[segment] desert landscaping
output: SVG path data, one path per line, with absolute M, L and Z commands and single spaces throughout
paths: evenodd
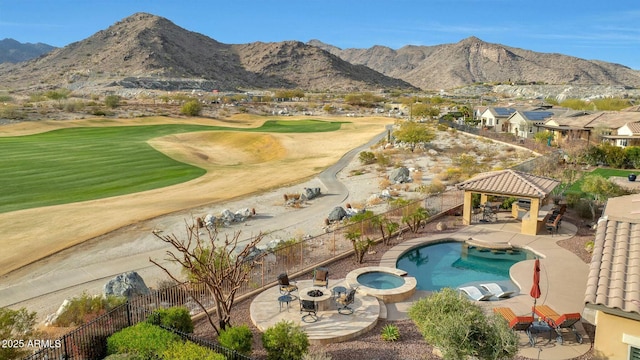
M 379 196 L 383 190 L 408 199 L 421 197 L 420 187 L 427 187 L 434 183 L 453 184 L 446 171 L 452 167 L 451 159 L 463 154 L 486 155 L 487 169 L 506 167 L 533 157 L 530 151 L 459 133 L 440 130 L 429 148 L 413 152 L 385 147 L 383 142 L 362 151 L 382 151 L 390 155 L 388 166 L 363 165 L 355 153 L 337 174 L 337 179 L 347 189 L 343 196 L 335 197 L 317 174 L 351 149 L 366 143 L 376 136 L 385 134 L 385 126 L 394 123 L 390 118 L 356 118 L 328 137 L 323 134 L 249 134 L 231 133 L 219 140 L 216 132 L 173 135 L 151 141 L 153 146 L 175 158 L 210 169 L 209 174 L 188 183 L 126 196 L 48 207 L 44 218 L 41 209 L 24 210 L 0 215 L 3 227 L 8 235 L 1 240 L 5 244 L 20 243 L 2 255 L 3 269 L 18 269 L 2 275 L 4 292 L 10 294 L 27 280 L 32 284 L 48 284 L 48 290 L 30 288 L 22 293 L 23 301 L 7 304 L 13 306 L 28 305 L 43 317 L 54 311 L 63 300 L 84 292 L 99 293 L 106 280 L 126 270 L 136 270 L 142 274 L 149 286 L 153 286 L 165 276 L 148 262 L 149 257 L 162 258 L 163 246 L 153 235 L 153 231 L 180 234 L 186 221 L 223 211 L 253 208 L 259 216 L 221 229 L 221 235 L 241 230 L 244 236 L 265 232 L 265 242 L 319 234 L 326 231 L 324 221 L 330 209 L 349 203 L 355 207 L 378 211 L 386 208 Z M 305 188 L 320 187 L 323 196 L 308 202 L 301 208 L 284 207 L 283 194 L 300 192 Z M 411 169 L 413 179 L 410 183 L 392 184 L 388 179 L 391 169 L 401 165 Z M 31 122 L 2 128 L 5 135 L 38 132 Z M 98 125 L 135 125 L 139 121 L 119 120 Z M 236 119 L 244 126 L 257 126 L 263 120 Z M 34 244 L 19 239 L 38 239 L 39 252 L 30 251 Z M 75 121 L 64 126 L 79 126 L 92 121 Z M 98 274 L 90 272 L 98 268 L 106 268 Z M 223 123 L 208 119 L 196 122 Z M 35 222 L 39 226 L 24 226 Z M 223 124 L 235 123 L 233 119 Z

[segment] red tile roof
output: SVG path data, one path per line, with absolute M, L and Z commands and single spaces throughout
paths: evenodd
M 588 277 L 585 295 L 585 303 L 640 314 L 640 213 L 640 195 L 636 194 L 609 199 L 603 217 L 599 220 L 595 238 L 593 254 Z

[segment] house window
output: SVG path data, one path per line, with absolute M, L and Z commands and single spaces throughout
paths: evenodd
M 622 338 L 622 342 L 628 345 L 629 352 L 628 353 L 628 359 L 631 360 L 640 360 L 640 338 L 638 337 L 623 333 Z
M 622 147 L 626 147 L 628 144 L 628 139 L 618 139 L 618 146 Z

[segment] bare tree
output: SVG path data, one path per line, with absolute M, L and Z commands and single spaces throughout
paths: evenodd
M 218 236 L 217 229 L 206 229 L 208 235 L 206 239 L 202 239 L 196 222 L 189 224 L 185 222 L 186 238 L 181 239 L 174 234 L 164 235 L 154 232 L 156 237 L 174 248 L 175 252 L 167 250 L 167 260 L 180 264 L 188 276 L 190 281 L 202 284 L 208 293 L 212 295 L 215 301 L 215 310 L 218 320 L 217 326 L 212 319 L 213 315 L 199 299 L 193 298 L 206 314 L 212 327 L 218 333 L 230 326 L 231 311 L 237 292 L 243 284 L 248 281 L 252 270 L 263 255 L 252 256 L 256 245 L 262 240 L 263 235 L 259 234 L 241 249 L 237 246 L 241 231 L 235 232 L 233 237 L 226 236 L 223 245 L 216 244 Z M 174 281 L 183 282 L 157 261 L 150 259 L 152 263 L 159 267 Z

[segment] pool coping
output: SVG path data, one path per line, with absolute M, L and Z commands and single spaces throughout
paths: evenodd
M 394 266 L 369 266 L 356 269 L 348 273 L 345 278 L 346 283 L 352 288 L 356 289 L 358 293 L 365 295 L 373 296 L 381 300 L 386 304 L 400 302 L 410 298 L 415 293 L 417 285 L 417 279 L 411 276 L 407 276 L 407 272 L 401 269 L 396 268 L 394 262 Z M 368 272 L 383 272 L 402 277 L 404 280 L 404 285 L 390 289 L 378 289 L 366 286 L 358 282 L 357 277 Z

